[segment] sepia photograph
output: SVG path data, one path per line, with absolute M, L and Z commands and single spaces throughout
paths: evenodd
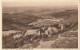
M 40 48 L 42 49 L 47 48 L 45 49 L 49 48 L 53 49 L 57 48 L 58 49 L 63 48 L 68 49 L 66 48 L 71 49 L 78 49 L 78 0 L 2 0 L 2 49 L 22 49 L 35 48 L 40 49 Z

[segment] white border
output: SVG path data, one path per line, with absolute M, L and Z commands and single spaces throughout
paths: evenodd
M 2 4 L 1 0 L 0 1 L 0 50 L 80 50 L 80 33 L 79 35 L 80 31 L 79 32 L 80 28 L 80 22 L 79 24 L 80 20 L 80 14 L 79 16 L 80 12 L 79 9 L 80 11 L 80 0 L 78 2 L 78 49 L 65 49 L 67 48 L 61 49 L 62 48 L 54 49 L 38 49 L 40 48 L 36 49 L 37 48 L 29 49 L 2 49 L 2 6 L 1 2 Z

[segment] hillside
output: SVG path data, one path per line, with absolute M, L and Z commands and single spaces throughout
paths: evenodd
M 38 17 L 37 17 L 34 15 L 27 14 L 21 13 L 7 14 L 9 13 L 3 13 L 3 30 L 13 28 L 12 24 L 13 24 L 17 25 L 21 27 L 27 26 L 25 25 L 34 21 L 36 21 L 36 19 L 40 18 Z M 15 25 L 14 29 L 16 27 L 17 28 Z
M 51 18 L 56 18 L 58 19 L 61 18 L 64 19 L 65 21 L 62 22 L 62 23 L 68 23 L 68 22 L 78 22 L 78 11 L 76 9 L 69 9 L 69 10 L 59 11 L 59 10 L 54 11 L 54 9 L 48 9 L 48 11 L 44 9 L 43 10 L 40 9 L 39 10 L 33 11 L 30 10 L 30 12 L 33 12 L 30 14 L 27 9 L 27 11 L 21 12 L 20 13 L 17 13 L 16 12 L 11 14 L 10 13 L 6 13 L 5 12 L 3 13 L 3 30 L 7 30 L 8 29 L 9 30 L 9 29 L 13 29 L 16 28 L 17 29 L 18 28 L 19 29 L 20 28 L 22 31 L 23 29 L 25 30 L 28 27 L 28 24 L 32 23 L 38 20 L 38 19 L 51 19 Z M 50 13 L 45 13 L 45 12 L 50 12 Z M 45 11 L 42 13 L 42 11 Z M 41 25 L 41 24 L 38 24 L 38 25 Z M 35 10 L 35 9 L 32 9 Z M 40 22 L 37 22 L 40 23 Z M 53 10 L 51 11 L 51 10 Z M 29 13 L 27 14 L 27 13 Z M 36 14 L 38 14 L 36 15 Z M 43 24 L 44 25 L 44 23 Z M 47 25 L 45 24 L 45 25 Z M 41 10 L 41 11 L 40 10 Z M 44 21 L 44 20 L 43 20 Z M 46 21 L 47 22 L 47 21 Z M 22 27 L 22 28 L 21 28 Z

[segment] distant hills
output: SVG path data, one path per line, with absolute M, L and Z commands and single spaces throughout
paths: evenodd
M 51 16 L 57 18 L 66 18 L 64 19 L 76 16 L 77 18 L 78 14 L 78 10 L 72 9 L 74 10 L 68 10 L 57 12 L 54 13 L 54 12 L 42 15 L 45 16 Z
M 22 27 L 25 26 L 27 26 L 25 25 L 31 22 L 36 21 L 36 19 L 40 18 L 33 15 L 21 13 L 7 14 L 9 13 L 3 13 L 3 28 L 4 28 L 9 27 L 7 28 L 11 27 L 12 28 L 13 27 L 12 24 L 15 24 L 21 27 L 22 25 Z M 7 27 L 5 27 L 5 26 L 6 26 Z
M 56 11 L 52 9 L 47 9 L 47 10 L 44 9 L 43 11 L 39 11 L 35 9 L 35 11 L 32 11 L 30 10 L 30 12 L 32 12 L 32 13 L 29 13 L 28 11 L 25 10 L 24 12 L 17 13 L 17 12 L 11 14 L 7 12 L 3 12 L 2 17 L 3 18 L 3 30 L 9 30 L 9 29 L 21 29 L 21 30 L 26 30 L 28 27 L 27 24 L 34 22 L 34 21 L 37 21 L 38 19 L 42 19 L 42 18 L 44 19 L 45 18 L 47 17 L 47 18 L 54 18 L 55 17 L 55 18 L 62 18 L 66 20 L 69 20 L 69 21 L 71 20 L 74 19 L 76 21 L 78 20 L 78 10 L 75 9 L 64 10 L 64 11 L 56 10 Z M 50 13 L 44 13 L 44 12 L 50 12 Z M 37 11 L 35 12 L 35 11 Z M 43 12 L 43 11 L 45 11 Z M 40 10 L 40 9 L 39 9 Z M 49 11 L 50 10 L 50 11 Z M 52 10 L 52 11 L 51 11 Z M 43 12 L 43 13 L 42 12 Z

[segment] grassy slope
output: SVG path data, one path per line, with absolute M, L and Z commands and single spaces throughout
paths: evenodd
M 7 14 L 9 13 L 3 13 L 3 30 L 11 29 L 15 28 L 24 27 L 22 28 L 28 27 L 25 25 L 31 22 L 35 21 L 37 21 L 35 20 L 39 18 L 33 15 L 21 13 Z M 16 26 L 11 26 L 14 24 Z M 13 18 L 14 18 L 14 19 L 13 20 Z M 17 27 L 18 26 L 20 27 Z

